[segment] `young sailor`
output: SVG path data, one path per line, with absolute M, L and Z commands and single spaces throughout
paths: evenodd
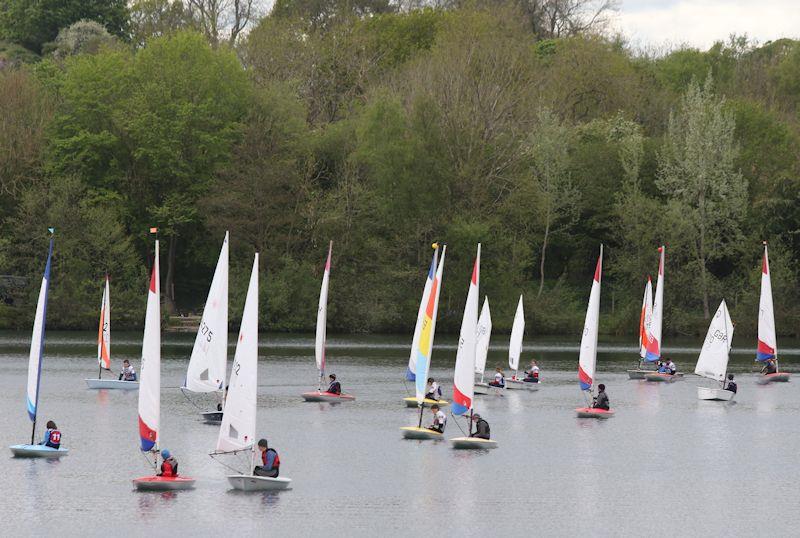
M 669 359 L 666 364 L 666 373 L 670 374 L 671 375 L 675 375 L 677 371 L 677 369 L 675 363 L 670 359 Z
M 469 436 L 488 440 L 490 439 L 490 429 L 489 425 L 487 421 L 480 416 L 482 415 L 475 413 L 477 414 L 473 414 L 472 419 L 475 423 L 475 431 Z
M 539 382 L 539 368 L 535 360 L 531 360 L 531 365 L 529 370 L 525 372 L 527 376 L 523 380 L 524 382 L 537 383 Z
M 605 384 L 598 384 L 598 393 L 593 402 L 592 407 L 606 410 L 610 410 L 610 404 L 609 399 L 605 391 Z
M 276 450 L 268 447 L 268 443 L 267 439 L 263 438 L 258 441 L 258 447 L 260 454 L 262 465 L 254 467 L 253 474 L 256 476 L 275 478 L 279 476 L 280 458 Z
M 735 395 L 737 392 L 737 384 L 734 380 L 734 375 L 732 374 L 728 374 L 727 382 L 725 384 L 724 389 L 733 392 Z
M 158 473 L 158 476 L 171 477 L 178 477 L 178 464 L 177 460 L 173 457 L 168 449 L 161 450 L 161 455 L 163 460 L 161 466 L 161 472 Z
M 768 359 L 762 369 L 762 374 L 766 375 L 773 374 L 777 372 L 777 367 L 774 359 Z
M 329 386 L 327 390 L 328 393 L 337 394 L 341 394 L 341 387 L 340 383 L 336 379 L 336 374 L 330 374 L 329 377 L 330 382 Z
M 441 388 L 436 381 L 432 378 L 428 378 L 425 398 L 430 400 L 439 401 L 442 396 L 442 392 Z
M 130 381 L 137 381 L 137 377 L 134 368 L 130 364 L 129 360 L 125 359 L 123 362 L 123 368 L 119 376 L 119 380 Z
M 46 424 L 46 430 L 44 434 L 44 440 L 39 444 L 56 449 L 60 448 L 61 433 L 58 429 L 54 421 L 50 420 Z
M 497 366 L 495 375 L 494 380 L 488 383 L 490 385 L 496 387 L 505 388 L 505 378 L 502 369 Z
M 438 404 L 433 404 L 431 408 L 433 415 L 433 423 L 427 428 L 430 430 L 436 431 L 443 434 L 445 428 L 447 419 L 445 414 L 439 408 Z

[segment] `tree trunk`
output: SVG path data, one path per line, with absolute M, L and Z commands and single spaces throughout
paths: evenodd
M 540 282 L 538 291 L 537 296 L 537 300 L 541 295 L 543 290 L 545 274 L 545 266 L 546 250 L 548 242 L 550 224 L 549 218 L 545 228 L 544 238 L 541 250 L 540 267 Z
M 165 307 L 169 315 L 174 314 L 176 310 L 174 290 L 174 272 L 176 253 L 177 235 L 172 235 L 170 239 L 167 260 L 167 270 L 165 284 L 165 291 L 164 295 L 165 299 Z

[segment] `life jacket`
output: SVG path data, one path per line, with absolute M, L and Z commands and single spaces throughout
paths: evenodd
M 262 453 L 262 463 L 265 467 L 267 464 L 267 453 L 270 452 L 274 454 L 273 469 L 279 469 L 280 465 L 280 458 L 276 450 L 272 448 L 268 448 L 267 450 Z
M 163 476 L 171 477 L 178 476 L 178 463 L 174 457 L 170 457 L 162 462 L 161 469 Z
M 61 432 L 55 429 L 50 431 L 49 439 L 47 445 L 53 448 L 60 448 Z

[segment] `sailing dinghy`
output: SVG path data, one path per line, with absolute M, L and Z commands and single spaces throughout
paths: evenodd
M 639 352 L 640 360 L 637 368 L 627 370 L 630 379 L 635 380 L 643 380 L 646 373 L 652 372 L 652 370 L 646 370 L 642 368 L 643 362 L 646 356 L 647 343 L 650 337 L 649 334 L 652 320 L 653 306 L 652 279 L 648 276 L 645 288 L 640 317 L 639 330 Z
M 525 390 L 534 391 L 539 389 L 538 383 L 525 382 L 518 376 L 519 362 L 521 352 L 525 326 L 522 294 L 519 299 L 512 327 L 509 346 L 509 356 L 508 363 L 510 369 L 514 370 L 514 375 L 505 381 L 506 389 L 517 390 Z
M 734 328 L 724 298 L 712 319 L 697 362 L 694 374 L 714 380 L 721 384 L 720 388 L 697 387 L 698 398 L 703 400 L 730 401 L 736 393 L 724 389 L 730 350 L 734 331 Z
M 595 378 L 596 366 L 597 344 L 599 328 L 599 314 L 602 268 L 602 260 L 603 250 L 601 245 L 589 299 L 580 349 L 578 372 L 579 386 L 584 393 L 591 397 Z M 576 409 L 576 413 L 579 418 L 610 418 L 614 413 L 612 409 L 606 410 L 588 406 Z
M 52 229 L 50 229 L 51 235 L 47 259 L 38 299 L 34 322 L 29 356 L 27 386 L 27 412 L 32 423 L 31 444 L 11 445 L 10 449 L 15 457 L 35 457 L 56 458 L 67 455 L 69 450 L 63 447 L 55 448 L 43 445 L 35 444 L 36 425 L 45 334 L 45 324 L 53 245 Z
M 435 326 L 438 309 L 438 302 L 441 286 L 446 249 L 446 245 L 442 247 L 442 254 L 437 266 L 438 244 L 434 244 L 434 254 L 433 261 L 429 275 L 431 282 L 430 289 L 427 285 L 423 295 L 424 307 L 422 321 L 418 320 L 417 328 L 419 332 L 415 331 L 411 353 L 416 355 L 413 359 L 415 389 L 416 395 L 414 399 L 419 410 L 419 418 L 417 426 L 401 427 L 403 438 L 421 440 L 435 440 L 443 438 L 444 434 L 422 427 L 423 412 L 426 404 L 441 404 L 436 401 L 425 398 L 431 356 L 435 331 Z M 410 372 L 412 365 L 410 362 L 409 368 Z
M 468 436 L 450 439 L 453 448 L 472 448 L 485 449 L 497 447 L 497 442 L 472 436 L 472 423 L 474 396 L 474 375 L 478 338 L 478 307 L 479 295 L 480 251 L 481 246 L 479 243 L 463 315 L 454 373 L 453 400 L 450 411 L 455 415 L 468 416 Z
M 778 371 L 778 363 L 776 337 L 771 281 L 766 240 L 764 242 L 764 252 L 763 256 L 758 325 L 758 336 L 756 362 L 764 363 L 769 360 L 775 360 L 776 372 L 759 376 L 757 383 L 766 384 L 773 382 L 789 382 L 790 373 Z
M 433 244 L 434 251 L 433 257 L 427 277 L 418 311 L 418 315 L 415 327 L 406 375 L 406 380 L 416 383 L 417 375 L 417 361 L 420 350 L 420 341 L 426 319 L 426 310 L 432 297 L 434 302 L 433 309 L 438 309 L 438 296 L 440 284 L 438 283 L 434 291 L 434 282 L 437 278 L 437 264 L 438 244 Z M 416 397 L 407 397 L 403 399 L 407 408 L 417 408 L 420 404 Z M 449 403 L 443 399 L 435 400 L 424 398 L 424 392 L 422 403 L 429 405 L 438 404 L 441 408 Z M 433 329 L 431 329 L 430 340 L 431 349 L 433 342 Z M 426 370 L 423 382 L 427 383 L 427 370 Z M 434 313 L 432 321 L 434 328 L 436 317 Z M 441 263 L 443 267 L 444 252 L 443 250 Z
M 253 475 L 257 450 L 256 445 L 257 385 L 258 351 L 258 253 L 255 253 L 234 359 L 227 398 L 215 450 L 211 456 L 226 454 L 248 453 L 248 471 L 227 476 L 229 482 L 234 489 L 248 491 L 287 489 L 292 479 L 280 477 L 272 478 Z
M 218 425 L 222 419 L 226 381 L 228 337 L 228 291 L 229 269 L 229 233 L 226 232 L 207 298 L 191 355 L 184 384 L 181 389 L 188 392 L 206 394 L 217 393 L 219 400 L 216 410 L 200 412 L 205 423 Z
M 480 381 L 474 384 L 474 395 L 485 395 L 489 394 L 489 385 L 484 382 L 484 375 L 490 340 L 492 326 L 491 317 L 488 300 L 486 296 L 484 302 L 478 322 L 477 329 L 476 358 L 475 356 L 475 373 L 480 375 Z
M 326 336 L 327 314 L 327 303 L 331 263 L 332 245 L 333 241 L 330 241 L 320 292 L 316 329 L 315 348 L 315 357 L 317 368 L 319 372 L 319 382 L 317 390 L 301 394 L 304 400 L 310 402 L 322 402 L 337 403 L 356 400 L 353 395 L 343 393 L 337 394 L 322 390 L 322 385 L 324 380 L 326 361 Z
M 110 353 L 110 291 L 109 276 L 106 274 L 104 290 L 101 304 L 98 333 L 97 352 L 97 360 L 99 365 L 98 378 L 84 379 L 89 389 L 111 389 L 134 390 L 138 389 L 139 385 L 139 381 L 126 381 L 115 379 L 102 379 L 102 374 L 103 370 L 110 371 L 111 366 Z
M 154 260 L 148 292 L 142 349 L 140 386 L 138 404 L 138 428 L 140 439 L 140 448 L 143 453 L 152 455 L 154 475 L 134 479 L 133 483 L 137 490 L 178 490 L 189 489 L 194 486 L 195 479 L 182 476 L 170 477 L 157 475 L 158 467 L 160 407 L 160 358 L 161 353 L 160 322 L 159 243 L 156 239 Z

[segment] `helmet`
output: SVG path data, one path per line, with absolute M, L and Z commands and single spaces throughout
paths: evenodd
M 162 449 L 161 452 L 162 457 L 165 459 L 167 459 L 171 457 L 171 452 L 167 449 Z

